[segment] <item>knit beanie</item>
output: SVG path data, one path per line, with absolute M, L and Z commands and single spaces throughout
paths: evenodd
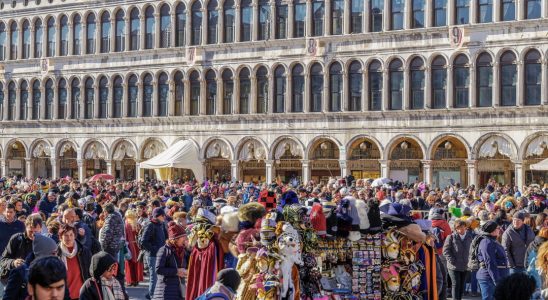
M 101 251 L 92 256 L 91 260 L 90 271 L 91 275 L 96 279 L 100 279 L 100 278 L 104 272 L 108 270 L 113 264 L 117 263 L 117 262 L 113 256 L 108 253 L 104 251 Z
M 317 235 L 321 236 L 325 236 L 326 234 L 326 218 L 323 212 L 323 208 L 321 204 L 314 204 L 312 207 L 310 215 L 310 221 Z
M 168 238 L 172 240 L 178 239 L 178 238 L 183 236 L 186 235 L 186 232 L 184 228 L 173 221 L 170 221 L 168 227 Z
M 241 277 L 237 271 L 231 268 L 229 269 L 224 269 L 218 272 L 217 277 L 217 281 L 225 286 L 229 288 L 234 292 L 237 291 L 241 281 Z
M 35 260 L 43 257 L 50 256 L 54 255 L 57 249 L 57 245 L 54 240 L 46 236 L 40 234 L 36 234 L 32 243 L 32 249 L 35 256 Z
M 487 221 L 482 227 L 481 225 L 481 230 L 486 233 L 491 233 L 497 229 L 498 225 L 496 222 L 492 221 Z
M 153 210 L 153 214 L 152 214 L 155 219 L 161 216 L 165 216 L 165 212 L 162 207 L 158 207 Z

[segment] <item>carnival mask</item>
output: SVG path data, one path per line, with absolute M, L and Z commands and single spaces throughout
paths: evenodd
M 384 266 L 381 271 L 381 276 L 386 289 L 392 292 L 396 292 L 399 291 L 400 287 L 400 279 L 399 275 L 400 265 L 398 264 L 393 264 L 389 266 Z
M 394 230 L 390 230 L 386 235 L 386 237 L 383 241 L 382 248 L 382 255 L 391 259 L 397 259 L 399 255 L 400 246 L 400 242 L 398 236 L 398 235 Z

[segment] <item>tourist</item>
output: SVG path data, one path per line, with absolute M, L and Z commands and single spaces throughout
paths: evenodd
M 27 288 L 30 299 L 35 300 L 61 300 L 65 299 L 67 272 L 65 266 L 57 257 L 50 256 L 35 260 L 31 265 L 29 271 Z
M 531 299 L 531 297 L 535 291 L 536 285 L 534 278 L 526 274 L 522 273 L 515 273 L 502 279 L 496 287 L 494 294 L 494 300 L 510 300 L 525 299 L 523 300 Z
M 90 271 L 92 277 L 86 280 L 81 288 L 79 296 L 80 300 L 95 300 L 99 299 L 110 300 L 125 300 L 126 298 L 123 292 L 121 284 L 115 277 L 117 270 L 117 260 L 105 251 L 102 251 L 92 256 Z
M 484 236 L 479 245 L 477 251 L 477 258 L 480 264 L 480 267 L 476 274 L 481 291 L 482 300 L 494 300 L 493 296 L 495 288 L 499 281 L 507 275 L 507 271 L 506 269 L 508 264 L 504 248 L 500 245 L 496 239 L 500 234 L 500 228 L 496 222 L 492 221 L 489 221 L 481 227 Z
M 458 219 L 454 223 L 454 232 L 446 238 L 443 248 L 443 255 L 446 259 L 448 272 L 451 279 L 452 287 L 452 298 L 455 300 L 461 300 L 464 292 L 465 281 L 469 273 L 468 270 L 468 260 L 471 243 L 473 238 L 473 234 L 468 228 L 466 221 Z
M 212 287 L 210 288 L 201 296 L 197 299 L 218 300 L 231 300 L 235 299 L 236 292 L 240 284 L 241 280 L 240 274 L 236 270 L 232 269 L 224 269 L 219 271 L 217 275 L 217 279 Z
M 143 230 L 143 234 L 138 242 L 141 246 L 141 250 L 145 252 L 145 256 L 149 271 L 149 286 L 148 293 L 146 296 L 147 299 L 151 299 L 157 282 L 156 265 L 157 258 L 156 256 L 159 250 L 164 244 L 167 237 L 166 229 L 164 224 L 165 220 L 165 213 L 162 208 L 156 207 L 152 213 L 152 217 Z
M 140 250 L 137 242 L 138 234 L 141 229 L 141 227 L 137 221 L 137 215 L 136 210 L 130 209 L 125 212 L 125 232 L 126 238 L 128 245 L 129 250 L 131 253 L 131 259 L 126 259 L 125 264 L 126 284 L 129 286 L 137 286 L 139 282 L 143 281 L 143 270 L 144 268 L 143 263 L 138 260 L 140 254 Z
M 542 228 L 539 233 L 535 238 L 533 242 L 531 243 L 527 249 L 525 261 L 525 266 L 526 272 L 530 275 L 535 279 L 537 288 L 542 288 L 542 283 L 539 271 L 536 266 L 536 262 L 538 257 L 539 247 L 547 241 L 548 241 L 548 228 Z
M 512 224 L 504 232 L 502 236 L 502 244 L 506 252 L 510 269 L 510 273 L 523 272 L 525 271 L 525 261 L 527 248 L 532 241 L 534 240 L 535 236 L 532 230 L 528 225 L 524 224 L 524 220 L 526 215 L 526 211 L 517 211 L 512 217 Z
M 67 282 L 70 298 L 71 299 L 78 299 L 80 293 L 79 293 L 84 281 L 90 277 L 89 270 L 92 255 L 90 249 L 87 248 L 76 239 L 77 233 L 76 228 L 68 224 L 64 224 L 60 226 L 59 234 L 60 238 L 59 249 L 57 254 L 64 263 L 68 273 Z
M 17 233 L 24 232 L 25 228 L 24 223 L 16 219 L 15 209 L 14 205 L 10 203 L 11 204 L 5 204 L 6 208 L 3 215 L 4 220 L 0 221 L 0 253 L 4 253 L 3 252 L 12 236 Z

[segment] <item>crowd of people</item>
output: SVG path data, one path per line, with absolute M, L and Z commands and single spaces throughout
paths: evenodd
M 327 288 L 328 284 L 321 280 L 326 262 L 314 254 L 319 240 L 334 241 L 341 237 L 356 242 L 374 234 L 380 234 L 398 222 L 419 224 L 424 236 L 419 238 L 435 250 L 434 292 L 404 299 L 462 299 L 463 295 L 479 296 L 483 299 L 548 299 L 548 231 L 547 204 L 548 184 L 526 186 L 519 188 L 490 181 L 484 186 L 432 188 L 423 183 L 404 184 L 397 182 L 374 184 L 374 180 L 356 179 L 351 176 L 320 183 L 257 183 L 198 181 L 80 181 L 69 178 L 43 179 L 0 178 L 0 299 L 84 299 L 117 300 L 128 299 L 126 288 L 148 280 L 146 299 L 324 299 L 341 291 Z M 290 276 L 282 276 L 285 260 L 279 257 L 286 248 L 296 255 L 302 256 L 290 265 Z M 281 259 L 277 280 L 267 278 L 273 269 L 268 259 Z M 383 274 L 383 288 L 390 290 L 395 279 Z M 346 299 L 361 299 L 349 286 Z M 270 284 L 279 290 L 271 297 Z M 353 271 L 339 270 L 342 278 Z M 346 285 L 338 282 L 338 288 Z

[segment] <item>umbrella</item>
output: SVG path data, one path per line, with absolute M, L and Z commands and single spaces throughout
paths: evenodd
M 97 174 L 91 177 L 88 181 L 108 180 L 114 180 L 114 176 L 110 175 L 111 174 L 107 174 L 101 173 L 103 174 Z
M 391 179 L 385 177 L 383 178 L 379 178 L 374 180 L 371 184 L 372 187 L 376 187 L 381 186 L 390 182 L 391 182 Z

